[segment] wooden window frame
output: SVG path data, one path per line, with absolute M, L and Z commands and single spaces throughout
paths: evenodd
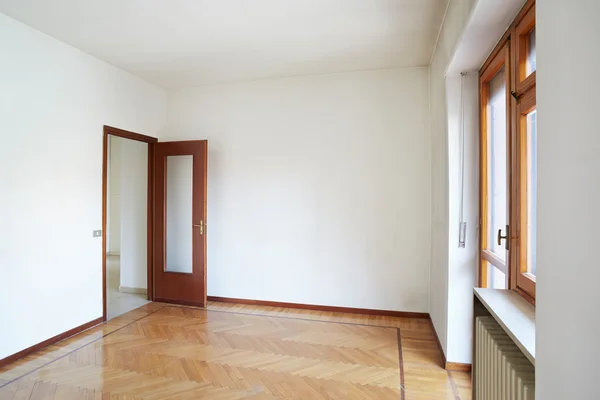
M 487 262 L 507 274 L 507 288 L 516 291 L 535 306 L 536 282 L 535 276 L 527 273 L 527 203 L 528 199 L 527 176 L 527 133 L 526 114 L 536 108 L 536 70 L 526 77 L 527 57 L 529 53 L 529 35 L 535 27 L 535 0 L 528 0 L 480 69 L 480 229 L 479 286 L 483 287 L 487 286 Z M 486 248 L 489 241 L 487 219 L 488 204 L 487 193 L 487 129 L 488 83 L 500 69 L 504 64 L 507 77 L 507 158 L 507 171 L 508 215 L 509 231 L 505 233 L 508 237 L 509 255 L 505 263 Z
M 516 70 L 517 81 L 515 89 L 517 93 L 523 93 L 533 87 L 536 81 L 536 71 L 534 71 L 528 76 L 526 76 L 527 57 L 529 53 L 529 45 L 528 36 L 535 27 L 535 5 L 533 4 L 522 17 L 518 23 L 514 27 L 515 47 L 516 63 L 517 61 Z
M 505 274 L 508 279 L 508 268 L 509 260 L 502 260 L 498 255 L 487 249 L 489 241 L 488 230 L 489 230 L 487 214 L 488 205 L 489 201 L 488 196 L 488 159 L 487 155 L 488 141 L 487 112 L 490 97 L 489 84 L 504 66 L 505 74 L 506 94 L 507 128 L 509 125 L 510 115 L 509 111 L 510 85 L 510 49 L 508 40 L 503 40 L 501 46 L 489 57 L 489 62 L 481 72 L 479 85 L 480 91 L 480 229 L 479 286 L 486 287 L 488 280 L 488 275 L 487 262 Z M 509 132 L 507 131 L 507 140 L 509 136 Z M 509 145 L 507 142 L 507 150 Z
M 527 262 L 529 249 L 527 245 L 528 196 L 529 192 L 528 183 L 527 165 L 528 145 L 527 128 L 526 117 L 528 113 L 536 109 L 536 94 L 534 85 L 533 90 L 528 91 L 520 97 L 517 105 L 516 116 L 517 123 L 516 140 L 516 176 L 518 176 L 517 185 L 517 196 L 514 200 L 517 206 L 515 207 L 516 211 L 515 225 L 517 232 L 518 243 L 516 245 L 516 262 L 512 264 L 514 267 L 511 272 L 512 279 L 510 287 L 517 289 L 522 294 L 526 294 L 535 299 L 536 287 L 536 277 L 528 273 L 528 267 Z

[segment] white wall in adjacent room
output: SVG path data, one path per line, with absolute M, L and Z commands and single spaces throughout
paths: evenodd
M 121 190 L 121 162 L 121 151 L 120 140 L 110 134 L 108 138 L 109 142 L 109 160 L 107 204 L 107 252 L 112 255 L 120 255 L 120 250 L 121 234 L 120 236 L 121 226 L 120 218 L 121 208 L 120 206 L 121 200 L 120 194 Z
M 0 313 L 0 359 L 102 316 L 102 259 L 101 238 L 92 238 L 92 231 L 102 227 L 102 149 L 103 125 L 109 125 L 157 137 L 165 121 L 165 91 L 12 19 L 0 13 L 0 175 L 2 194 L 0 198 L 0 220 L 3 228 L 0 232 L 0 304 L 18 304 L 18 307 L 4 307 Z
M 169 127 L 160 140 L 209 139 L 207 240 L 208 244 L 208 295 L 217 296 L 339 306 L 424 312 L 429 311 L 429 269 L 431 210 L 431 147 L 429 129 L 429 88 L 427 67 L 319 75 L 199 87 L 170 94 L 168 105 Z
M 598 362 L 600 355 L 598 336 L 600 329 L 600 293 L 597 286 L 600 281 L 600 263 L 598 255 L 600 216 L 600 135 L 598 112 L 600 108 L 600 81 L 597 76 L 600 69 L 600 54 L 598 42 L 600 35 L 600 3 L 594 0 L 583 0 L 573 3 L 556 0 L 544 0 L 536 4 L 537 66 L 538 150 L 538 214 L 536 324 L 536 398 L 540 400 L 578 399 L 587 400 L 598 399 Z
M 120 169 L 120 199 L 121 223 L 120 285 L 127 288 L 147 289 L 147 217 L 148 179 L 148 143 L 117 137 L 112 137 L 113 142 L 118 140 L 121 154 Z

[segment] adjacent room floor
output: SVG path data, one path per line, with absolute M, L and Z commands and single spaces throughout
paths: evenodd
M 107 256 L 106 262 L 107 278 L 107 319 L 111 319 L 115 317 L 135 309 L 150 302 L 147 299 L 147 294 L 140 294 L 124 293 L 119 291 L 120 281 L 120 256 Z
M 394 318 L 210 303 L 206 310 L 155 303 L 150 303 L 16 362 L 0 370 L 0 399 L 7 399 L 221 399 L 470 399 L 470 377 L 469 373 L 449 372 L 440 367 L 440 356 L 433 330 L 428 319 Z

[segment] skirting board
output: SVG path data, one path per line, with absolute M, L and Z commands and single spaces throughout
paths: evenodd
M 433 332 L 434 332 L 437 345 L 439 352 L 441 356 L 441 364 L 440 366 L 449 371 L 470 372 L 471 370 L 471 364 L 459 363 L 451 362 L 447 362 L 446 359 L 439 337 L 436 331 L 430 316 L 429 318 Z
M 64 332 L 16 353 L 8 356 L 6 358 L 0 359 L 0 367 L 2 367 L 28 355 L 56 343 L 82 332 L 99 324 L 103 323 L 103 316 L 98 318 Z
M 431 326 L 431 327 L 434 333 L 438 349 L 441 356 L 441 362 L 440 366 L 444 368 L 445 368 L 446 364 L 446 358 L 438 335 L 430 315 L 429 319 Z
M 138 288 L 122 286 L 119 286 L 119 292 L 123 293 L 138 294 L 146 294 L 148 293 L 147 289 L 143 288 Z
M 120 256 L 120 252 L 107 252 L 107 256 Z
M 445 369 L 450 371 L 467 372 L 471 372 L 471 364 L 459 363 L 450 362 L 446 362 L 445 365 Z
M 354 308 L 308 304 L 292 303 L 258 300 L 243 299 L 212 296 L 208 296 L 206 300 L 210 301 L 228 303 L 234 303 L 248 305 L 268 306 L 273 307 L 300 309 L 328 312 L 333 312 L 357 314 L 386 316 L 412 318 L 429 318 L 429 314 L 427 313 L 385 310 Z

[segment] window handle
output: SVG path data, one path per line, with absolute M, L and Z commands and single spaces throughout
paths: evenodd
M 507 224 L 506 226 L 506 235 L 504 236 L 502 236 L 502 229 L 498 229 L 497 240 L 497 242 L 499 246 L 502 245 L 501 241 L 504 240 L 505 240 L 505 247 L 507 251 L 509 248 L 508 234 L 509 230 L 509 226 Z

